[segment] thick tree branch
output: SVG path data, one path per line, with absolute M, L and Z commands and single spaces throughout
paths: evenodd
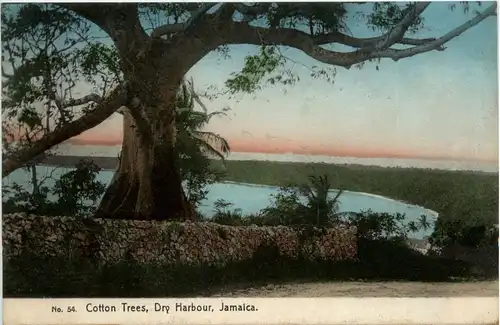
M 314 35 L 315 44 L 339 43 L 356 48 L 375 47 L 378 49 L 387 48 L 391 45 L 397 43 L 407 45 L 421 45 L 435 39 L 420 39 L 402 38 L 404 34 L 414 21 L 426 8 L 430 4 L 427 2 L 420 2 L 410 9 L 399 23 L 386 34 L 377 37 L 367 38 L 358 38 L 350 36 L 340 32 L 333 32 L 321 35 Z M 191 16 L 185 23 L 167 24 L 160 26 L 153 30 L 151 37 L 156 38 L 166 35 L 176 33 L 183 32 L 193 25 L 216 4 L 210 3 L 199 6 L 191 11 Z M 273 3 L 261 3 L 250 6 L 243 3 L 223 3 L 221 7 L 213 16 L 224 13 L 224 17 L 230 15 L 236 10 L 244 16 L 243 23 L 252 20 L 257 16 L 266 13 Z M 299 9 L 311 5 L 309 4 L 292 4 Z M 316 6 L 324 5 L 327 10 L 331 4 L 328 3 L 324 4 L 316 4 Z
M 216 12 L 216 14 L 219 18 L 221 20 L 232 20 L 235 10 L 236 10 L 235 5 L 234 3 L 226 2 L 224 4 L 223 2 Z
M 102 101 L 102 97 L 94 93 L 90 94 L 80 98 L 75 99 L 71 99 L 67 101 L 61 103 L 62 107 L 65 108 L 77 106 L 86 104 L 92 102 L 98 103 Z
M 387 36 L 383 35 L 379 36 L 370 38 L 358 38 L 350 36 L 340 32 L 331 32 L 331 33 L 315 35 L 313 37 L 313 42 L 317 45 L 323 45 L 337 43 L 341 44 L 355 48 L 361 48 L 372 47 L 376 44 L 382 41 Z M 435 40 L 435 38 L 416 39 L 412 38 L 403 38 L 395 43 L 397 44 L 408 45 L 421 45 L 426 44 L 431 41 Z
M 410 7 L 407 11 L 403 18 L 393 27 L 392 27 L 388 33 L 386 33 L 380 41 L 374 44 L 374 49 L 386 49 L 403 39 L 405 34 L 409 28 L 426 8 L 429 6 L 430 2 L 417 2 Z
M 256 19 L 260 15 L 268 13 L 270 8 L 274 5 L 287 12 L 290 13 L 300 14 L 308 18 L 312 18 L 313 7 L 315 10 L 319 9 L 324 10 L 328 12 L 335 8 L 335 6 L 339 5 L 331 2 L 318 2 L 314 3 L 308 2 L 299 2 L 277 3 L 266 2 L 264 3 L 259 3 L 251 5 L 248 5 L 244 3 L 233 3 L 236 10 L 243 15 L 243 21 L 251 21 Z
M 95 24 L 105 31 L 110 36 L 110 31 L 106 23 L 107 15 L 112 11 L 117 9 L 116 6 L 121 4 L 114 4 L 92 3 L 60 3 L 58 5 L 71 11 Z
M 151 36 L 153 38 L 158 38 L 164 35 L 186 31 L 190 27 L 194 24 L 209 10 L 217 4 L 215 3 L 202 3 L 200 7 L 195 10 L 191 12 L 191 16 L 187 21 L 183 23 L 173 24 L 166 24 L 158 27 L 153 30 Z
M 138 4 L 134 3 L 104 4 L 100 3 L 69 3 L 65 4 L 57 4 L 92 22 L 98 26 L 110 36 L 120 53 L 129 60 L 134 58 L 142 51 L 144 46 L 149 38 L 143 28 L 139 19 Z
M 377 56 L 383 57 L 390 58 L 396 61 L 402 58 L 410 57 L 419 54 L 427 52 L 438 49 L 444 49 L 442 46 L 454 38 L 460 35 L 469 29 L 478 24 L 485 19 L 491 16 L 496 16 L 497 4 L 495 1 L 494 3 L 481 13 L 477 15 L 472 19 L 459 26 L 441 37 L 422 45 L 416 46 L 412 48 L 402 50 L 398 50 L 390 49 L 376 53 Z
M 238 12 L 242 14 L 243 16 L 243 22 L 248 22 L 256 18 L 256 16 L 266 13 L 269 9 L 271 7 L 272 3 L 260 3 L 255 5 L 249 6 L 243 3 L 235 3 L 234 6 Z
M 345 53 L 326 50 L 315 43 L 314 39 L 308 34 L 298 30 L 286 28 L 272 29 L 251 26 L 245 23 L 237 22 L 232 22 L 220 36 L 222 44 L 242 44 L 265 45 L 280 45 L 289 46 L 300 50 L 311 57 L 321 62 L 329 64 L 348 68 L 354 64 L 367 60 L 371 58 L 371 52 L 358 50 L 353 52 Z
M 419 2 L 409 9 L 405 15 L 398 24 L 391 29 L 388 33 L 377 37 L 367 38 L 356 38 L 337 31 L 325 34 L 312 36 L 315 44 L 320 45 L 332 43 L 337 43 L 357 48 L 374 47 L 378 49 L 387 48 L 396 43 L 408 45 L 421 45 L 435 39 L 418 39 L 404 38 L 403 36 L 411 25 L 428 6 L 430 2 Z M 244 15 L 248 15 L 253 16 L 265 13 L 269 10 L 271 3 L 263 3 L 253 6 L 249 6 L 242 3 L 233 4 L 237 10 Z M 297 3 L 292 5 L 300 8 L 302 6 L 310 6 L 310 4 L 301 4 Z M 325 11 L 331 3 L 325 3 L 323 4 L 315 4 L 325 6 Z
M 118 87 L 92 111 L 88 113 L 76 120 L 57 128 L 52 132 L 44 136 L 40 139 L 32 143 L 29 147 L 21 149 L 14 154 L 4 158 L 2 164 L 2 176 L 3 178 L 33 159 L 53 147 L 96 126 L 101 123 L 114 113 L 117 109 L 126 104 L 127 96 L 126 87 Z
M 262 14 L 267 13 L 272 4 L 273 3 L 260 3 L 249 6 L 244 3 L 235 3 L 234 5 L 237 11 L 244 15 L 249 15 L 254 16 Z
M 313 36 L 314 43 L 318 45 L 337 43 L 349 46 L 355 48 L 374 48 L 378 49 L 387 48 L 395 44 L 412 45 L 424 45 L 431 41 L 435 40 L 435 38 L 417 39 L 409 38 L 405 38 L 404 35 L 408 29 L 418 16 L 428 7 L 429 3 L 419 2 L 413 8 L 409 9 L 407 13 L 399 23 L 387 33 L 380 36 L 369 38 L 358 38 L 350 36 L 340 32 L 333 32 Z
M 388 48 L 380 50 L 375 50 L 374 47 L 368 48 L 361 46 L 361 49 L 346 53 L 327 50 L 318 45 L 319 41 L 308 34 L 294 29 L 272 29 L 250 26 L 247 23 L 235 22 L 230 23 L 226 30 L 219 35 L 221 43 L 228 44 L 280 45 L 293 47 L 302 51 L 311 57 L 321 62 L 332 65 L 340 66 L 348 68 L 355 64 L 376 58 L 390 58 L 396 60 L 417 54 L 434 50 L 443 50 L 443 45 L 451 39 L 456 37 L 488 17 L 496 14 L 496 3 L 494 3 L 483 12 L 455 29 L 447 34 L 437 39 L 420 40 L 406 39 L 403 38 L 397 42 L 409 44 L 421 44 L 408 49 L 398 50 Z M 355 43 L 361 39 L 355 39 Z M 384 39 L 384 45 L 388 43 Z M 330 40 L 334 38 L 332 34 Z

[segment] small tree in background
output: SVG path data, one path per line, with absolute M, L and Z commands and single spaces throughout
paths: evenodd
M 406 241 L 411 233 L 415 233 L 421 230 L 427 230 L 430 226 L 425 215 L 422 215 L 417 222 L 412 221 L 408 222 L 405 222 L 406 216 L 405 214 L 397 213 L 378 213 L 371 210 L 366 210 L 358 213 L 350 212 L 352 213 L 345 214 L 343 219 L 357 228 L 357 237 L 368 240 L 385 240 Z
M 214 210 L 214 214 L 211 220 L 216 223 L 227 225 L 236 226 L 240 226 L 249 225 L 251 222 L 251 217 L 247 216 L 243 216 L 241 209 L 237 208 L 233 209 L 233 203 L 225 201 L 224 199 L 218 199 L 213 203 Z
M 20 212 L 48 216 L 62 216 L 89 217 L 93 215 L 96 209 L 96 201 L 103 195 L 106 185 L 98 180 L 98 175 L 101 169 L 91 161 L 84 159 L 77 164 L 75 169 L 64 174 L 57 180 L 53 186 L 44 185 L 47 180 L 52 178 L 50 176 L 39 182 L 39 186 L 36 192 L 31 192 L 27 190 L 22 186 L 16 183 L 8 187 L 4 187 L 3 206 L 4 213 L 13 213 Z
M 76 164 L 76 169 L 62 175 L 60 179 L 56 181 L 55 185 L 53 189 L 53 194 L 58 196 L 57 206 L 58 210 L 65 211 L 68 215 L 77 217 L 92 216 L 96 209 L 97 202 L 101 197 L 106 189 L 105 185 L 97 180 L 99 173 L 101 170 L 93 161 L 85 159 Z
M 335 224 L 338 220 L 338 209 L 339 199 L 343 192 L 342 189 L 338 191 L 333 198 L 328 194 L 331 194 L 332 187 L 327 175 L 312 175 L 308 177 L 310 183 L 297 186 L 290 185 L 282 187 L 277 194 L 272 196 L 273 200 L 272 205 L 262 210 L 261 214 L 264 215 L 266 220 L 271 223 L 286 225 L 292 225 L 303 224 L 319 226 L 325 226 Z

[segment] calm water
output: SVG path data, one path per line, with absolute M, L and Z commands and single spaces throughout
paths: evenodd
M 247 214 L 256 213 L 270 204 L 271 200 L 271 195 L 277 193 L 278 188 L 274 187 L 248 184 L 228 183 L 223 183 L 215 184 L 209 187 L 209 192 L 207 198 L 200 207 L 200 211 L 207 216 L 213 215 L 213 203 L 218 199 L 223 199 L 234 204 L 233 208 L 240 208 L 243 214 Z M 437 216 L 436 212 L 420 207 L 403 203 L 398 201 L 365 193 L 353 192 L 345 191 L 341 196 L 339 202 L 339 212 L 358 212 L 364 210 L 370 209 L 375 212 L 402 213 L 406 214 L 407 221 L 416 221 L 422 214 L 426 215 L 430 222 L 434 221 Z M 51 177 L 47 179 L 45 184 L 50 186 L 57 179 L 63 174 L 70 170 L 66 168 L 57 168 L 42 166 L 38 166 L 37 171 L 40 179 Z M 15 182 L 26 187 L 28 189 L 31 187 L 29 182 L 30 178 L 30 174 L 23 170 L 17 170 L 3 180 L 3 185 L 9 185 Z M 100 173 L 98 179 L 102 182 L 108 184 L 111 180 L 113 173 L 112 171 L 105 171 Z M 422 231 L 412 236 L 418 238 L 432 234 L 432 228 L 426 231 Z M 333 197 L 336 191 L 332 191 Z

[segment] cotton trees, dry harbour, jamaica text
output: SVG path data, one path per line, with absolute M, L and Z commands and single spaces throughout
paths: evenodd
M 175 111 L 176 95 L 186 73 L 207 54 L 228 45 L 249 44 L 262 47 L 259 55 L 247 57 L 241 72 L 225 82 L 230 91 L 252 92 L 263 82 L 289 82 L 284 78 L 268 78 L 287 59 L 281 56 L 280 46 L 296 48 L 320 63 L 347 68 L 369 61 L 384 59 L 399 60 L 431 51 L 443 51 L 447 42 L 488 18 L 496 15 L 496 3 L 487 3 L 481 6 L 471 19 L 458 26 L 452 26 L 446 34 L 424 39 L 410 37 L 413 32 L 424 27 L 422 16 L 431 3 L 338 3 L 181 3 L 149 4 L 126 3 L 8 4 L 2 6 L 2 44 L 3 48 L 2 75 L 4 130 L 12 126 L 12 120 L 23 116 L 24 127 L 33 131 L 45 129 L 29 143 L 21 142 L 3 158 L 3 178 L 56 145 L 101 123 L 119 109 L 123 112 L 124 137 L 120 164 L 101 204 L 100 214 L 110 218 L 167 219 L 191 219 L 194 214 L 183 190 L 175 152 Z M 367 28 L 374 28 L 380 32 L 379 37 L 361 38 L 349 35 L 349 17 L 359 14 L 359 6 L 371 6 L 371 13 L 363 16 Z M 349 46 L 352 51 L 338 52 L 326 49 L 323 45 L 333 43 Z M 83 85 L 94 90 L 77 96 L 76 85 Z M 51 121 L 49 126 L 41 121 L 45 118 Z M 470 3 L 460 3 L 467 10 Z M 432 25 L 432 21 L 425 21 L 425 25 Z

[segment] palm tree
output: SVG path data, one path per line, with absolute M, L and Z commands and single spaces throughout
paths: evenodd
M 420 228 L 421 229 L 426 230 L 430 228 L 431 227 L 431 223 L 428 220 L 426 215 L 422 214 L 419 218 L 418 220 L 418 224 Z
M 194 208 L 205 198 L 207 193 L 206 186 L 219 180 L 223 173 L 225 168 L 225 159 L 230 151 L 230 147 L 227 141 L 223 137 L 218 134 L 213 132 L 203 131 L 203 127 L 210 122 L 213 117 L 218 116 L 225 115 L 227 109 L 222 110 L 209 113 L 206 107 L 194 90 L 192 79 L 190 82 L 184 82 L 180 88 L 177 96 L 175 124 L 176 128 L 176 144 L 177 158 L 179 161 L 179 167 L 188 200 Z M 222 166 L 214 166 L 209 158 L 221 159 Z M 195 110 L 195 101 L 203 109 L 201 110 Z
M 177 138 L 176 143 L 178 151 L 181 155 L 188 155 L 193 149 L 202 151 L 202 153 L 210 157 L 219 158 L 224 162 L 226 157 L 230 152 L 230 146 L 226 139 L 216 133 L 201 130 L 213 117 L 226 115 L 227 109 L 208 113 L 206 107 L 194 90 L 193 81 L 188 82 L 184 82 L 180 88 L 177 100 L 176 126 L 177 130 Z M 198 111 L 194 110 L 195 106 L 195 101 L 202 107 L 203 111 Z
M 343 190 L 338 191 L 334 198 L 330 198 L 329 195 L 331 188 L 331 183 L 328 178 L 328 175 L 324 175 L 316 176 L 315 175 L 309 176 L 309 184 L 299 187 L 299 192 L 306 200 L 306 205 L 303 206 L 304 212 L 304 216 L 310 224 L 313 219 L 316 225 L 324 225 L 333 221 L 337 221 L 338 217 L 337 213 L 338 211 L 339 198 L 342 194 Z
M 309 182 L 305 184 L 297 186 L 292 184 L 281 187 L 278 193 L 273 196 L 274 202 L 272 205 L 261 210 L 261 214 L 267 224 L 272 225 L 304 225 L 327 226 L 337 224 L 340 220 L 338 211 L 339 199 L 343 192 L 340 189 L 332 199 L 329 194 L 332 187 L 327 175 L 313 176 L 308 177 Z

